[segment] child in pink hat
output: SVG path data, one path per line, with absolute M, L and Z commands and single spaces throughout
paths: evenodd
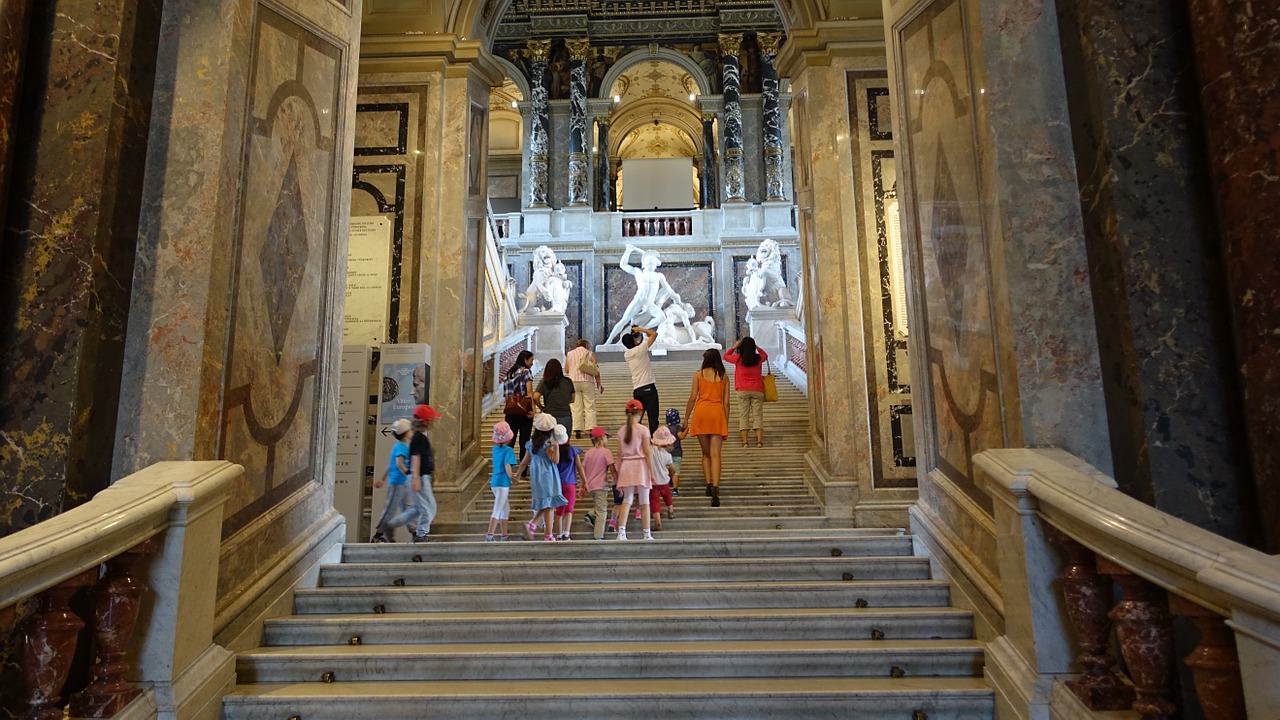
M 660 426 L 651 438 L 650 465 L 653 482 L 649 496 L 653 526 L 653 530 L 662 530 L 663 505 L 665 504 L 667 520 L 674 518 L 671 480 L 675 473 L 674 463 L 669 449 L 677 440 L 666 426 Z
M 496 423 L 493 430 L 492 471 L 490 484 L 494 497 L 494 505 L 485 541 L 491 542 L 495 541 L 494 531 L 500 527 L 501 533 L 501 541 L 508 541 L 508 522 L 510 514 L 509 495 L 511 486 L 515 478 L 514 468 L 517 464 L 516 454 L 511 444 L 515 436 L 513 430 L 506 421 Z

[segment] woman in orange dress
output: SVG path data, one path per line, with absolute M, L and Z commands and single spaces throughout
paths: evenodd
M 691 393 L 686 407 L 687 429 L 682 435 L 692 434 L 698 438 L 702 454 L 702 465 L 707 486 L 706 494 L 712 498 L 712 507 L 720 507 L 719 490 L 721 467 L 721 450 L 723 442 L 728 436 L 729 390 L 725 368 L 719 350 L 709 349 L 704 354 L 701 369 L 694 375 Z

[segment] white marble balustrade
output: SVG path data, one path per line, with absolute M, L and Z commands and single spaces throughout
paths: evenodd
M 766 202 L 757 204 L 743 203 L 720 209 L 641 212 L 605 212 L 576 208 L 561 210 L 538 209 L 522 213 L 494 214 L 498 242 L 506 249 L 558 240 L 621 246 L 642 238 L 676 238 L 694 244 L 710 244 L 724 240 L 760 242 L 768 236 L 783 242 L 797 237 L 793 219 L 794 206 L 789 203 Z

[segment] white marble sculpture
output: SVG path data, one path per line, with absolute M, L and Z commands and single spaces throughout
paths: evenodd
M 566 312 L 572 282 L 567 279 L 567 274 L 564 264 L 558 261 L 554 252 L 549 246 L 541 245 L 534 252 L 532 281 L 524 293 L 524 304 L 520 309 L 520 313 L 529 313 L 562 314 Z
M 742 292 L 749 310 L 759 307 L 794 307 L 794 302 L 781 271 L 781 253 L 777 242 L 767 238 L 759 245 L 754 257 L 748 260 L 747 273 L 742 286 Z
M 652 328 L 657 332 L 656 346 L 665 348 L 700 349 L 719 347 L 714 338 L 714 323 L 709 316 L 703 322 L 694 322 L 695 309 L 673 290 L 663 274 L 657 269 L 662 261 L 657 252 L 649 251 L 643 253 L 639 269 L 629 263 L 631 256 L 641 251 L 638 247 L 628 244 L 618 266 L 636 279 L 636 293 L 601 348 L 610 348 L 618 343 L 623 333 L 634 325 Z

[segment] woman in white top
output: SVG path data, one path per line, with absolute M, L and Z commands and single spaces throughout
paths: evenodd
M 596 355 L 590 350 L 588 340 L 580 339 L 575 347 L 566 354 L 564 366 L 565 375 L 573 382 L 575 395 L 570 407 L 575 438 L 581 438 L 583 428 L 589 430 L 597 425 L 597 416 L 595 405 L 598 394 L 603 392 L 603 387 L 598 374 L 594 376 L 584 372 L 579 367 L 588 360 L 593 366 L 597 364 Z

